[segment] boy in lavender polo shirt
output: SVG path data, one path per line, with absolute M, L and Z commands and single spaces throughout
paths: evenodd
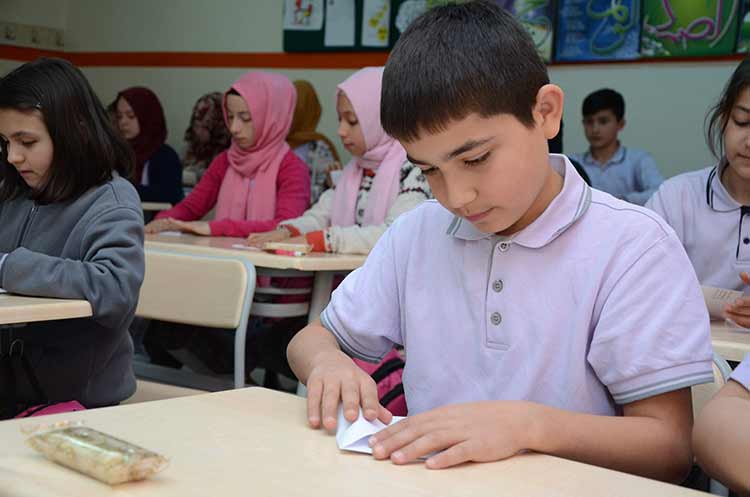
M 697 460 L 707 473 L 741 495 L 750 495 L 750 428 L 748 417 L 750 413 L 750 353 L 732 373 L 728 382 L 704 407 L 697 418 L 693 435 L 693 443 Z
M 435 7 L 412 23 L 391 52 L 384 74 L 381 114 L 385 130 L 403 143 L 411 161 L 423 170 L 436 198 L 401 216 L 377 243 L 363 267 L 346 277 L 318 321 L 303 329 L 290 344 L 288 354 L 293 369 L 308 388 L 308 420 L 311 427 L 335 430 L 337 405 L 343 401 L 344 416 L 352 422 L 359 414 L 388 423 L 391 414 L 379 405 L 374 382 L 348 356 L 377 362 L 396 343 L 405 346 L 406 364 L 403 380 L 410 417 L 376 434 L 371 440 L 374 457 L 402 464 L 427 455 L 427 468 L 442 468 L 466 461 L 496 461 L 530 449 L 668 481 L 679 481 L 691 466 L 690 434 L 692 426 L 691 385 L 713 381 L 708 317 L 694 272 L 675 233 L 656 214 L 589 188 L 564 156 L 548 155 L 546 140 L 557 134 L 563 109 L 563 90 L 552 84 L 528 34 L 509 14 L 487 1 Z

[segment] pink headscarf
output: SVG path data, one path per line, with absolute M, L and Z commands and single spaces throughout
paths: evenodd
M 355 224 L 356 201 L 364 169 L 371 169 L 376 171 L 372 189 L 368 198 L 363 221 L 365 225 L 375 225 L 384 223 L 388 211 L 398 195 L 400 180 L 400 170 L 406 159 L 406 153 L 400 143 L 385 133 L 380 122 L 380 105 L 383 67 L 370 67 L 359 70 L 338 86 L 339 93 L 344 93 L 351 102 L 364 136 L 366 151 L 362 157 L 353 157 L 344 169 L 336 187 L 333 200 L 332 225 L 339 226 L 350 226 Z
M 239 78 L 232 86 L 246 102 L 249 109 L 254 128 L 253 145 L 248 149 L 241 149 L 233 140 L 228 151 L 229 166 L 219 192 L 216 208 L 216 219 L 255 220 L 271 220 L 275 217 L 276 197 L 276 181 L 281 161 L 290 150 L 285 140 L 290 128 L 296 101 L 296 91 L 287 77 L 279 74 L 263 72 L 248 72 Z M 224 118 L 228 127 L 226 102 L 228 96 L 225 93 L 223 104 Z

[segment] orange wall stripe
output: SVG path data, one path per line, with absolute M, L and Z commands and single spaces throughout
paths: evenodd
M 385 52 L 321 52 L 299 53 L 189 52 L 66 52 L 5 45 L 0 44 L 0 59 L 14 60 L 23 62 L 33 60 L 41 56 L 48 56 L 65 58 L 80 67 L 148 67 L 225 68 L 325 69 L 355 69 L 360 67 L 384 65 L 389 55 Z M 745 54 L 725 55 L 727 56 L 641 59 L 604 62 L 553 62 L 550 66 L 615 65 L 649 64 L 660 63 L 692 63 L 743 60 Z

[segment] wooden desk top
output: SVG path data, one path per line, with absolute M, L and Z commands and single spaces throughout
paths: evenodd
M 237 244 L 244 245 L 245 238 L 217 237 L 208 237 L 184 234 L 177 236 L 155 234 L 157 235 L 146 235 L 145 247 L 162 250 L 177 250 L 189 253 L 199 253 L 219 255 L 228 253 L 234 256 L 242 256 L 256 266 L 275 269 L 293 269 L 301 271 L 348 271 L 358 268 L 363 264 L 367 256 L 353 255 L 314 253 L 298 257 L 278 255 L 256 250 L 248 250 L 232 247 Z
M 746 354 L 750 353 L 750 332 L 734 331 L 723 321 L 711 321 L 711 327 L 712 343 L 715 351 L 725 359 L 739 362 L 743 360 Z
M 172 208 L 172 204 L 168 203 L 158 202 L 142 202 L 142 209 L 145 211 L 158 211 L 167 210 Z
M 92 315 L 92 310 L 89 302 L 82 300 L 70 300 L 21 296 L 9 294 L 0 294 L 0 325 L 75 318 L 88 317 Z
M 89 426 L 164 454 L 171 459 L 170 466 L 153 479 L 112 488 L 48 461 L 25 445 L 18 428 L 31 420 L 0 421 L 0 439 L 4 442 L 0 455 L 0 478 L 3 496 L 23 497 L 72 496 L 80 497 L 116 495 L 133 497 L 149 495 L 191 497 L 248 495 L 297 497 L 372 496 L 427 496 L 598 497 L 677 496 L 706 495 L 679 487 L 625 474 L 544 455 L 522 455 L 503 462 L 465 465 L 459 468 L 437 471 L 427 470 L 422 463 L 396 467 L 387 461 L 376 461 L 367 455 L 339 452 L 333 436 L 308 428 L 305 423 L 305 399 L 256 387 L 244 389 L 50 416 L 43 420 L 82 419 Z

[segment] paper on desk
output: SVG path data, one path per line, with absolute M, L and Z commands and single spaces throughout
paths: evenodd
M 717 319 L 724 319 L 724 307 L 728 304 L 733 304 L 737 298 L 743 297 L 743 292 L 732 290 L 707 286 L 703 286 L 701 287 L 710 317 Z
M 385 428 L 405 418 L 398 416 L 394 416 L 390 424 L 386 425 L 379 420 L 369 421 L 364 418 L 363 414 L 360 409 L 359 416 L 355 422 L 351 423 L 345 419 L 343 412 L 343 406 L 339 406 L 336 439 L 339 449 L 370 454 L 372 454 L 372 450 L 368 443 L 370 437 Z
M 234 244 L 233 243 L 232 248 L 247 250 L 254 251 L 262 251 L 260 248 L 252 246 L 245 245 L 243 244 Z
M 166 231 L 162 231 L 158 233 L 158 235 L 167 236 L 182 236 L 182 232 L 173 230 L 170 230 Z
M 0 294 L 7 293 L 7 291 L 0 287 Z

